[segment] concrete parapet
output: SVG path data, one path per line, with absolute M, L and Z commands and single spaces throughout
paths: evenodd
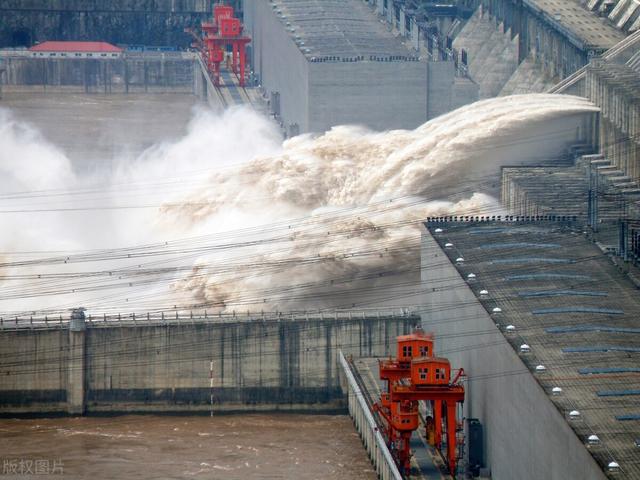
M 342 312 L 322 315 L 266 315 L 189 317 L 162 315 L 155 318 L 139 315 L 121 319 L 86 317 L 84 326 L 79 318 L 42 322 L 38 319 L 3 323 L 0 332 L 0 351 L 4 353 L 3 373 L 0 377 L 0 414 L 68 412 L 74 414 L 104 412 L 207 412 L 280 410 L 291 411 L 336 411 L 345 409 L 339 378 L 337 355 L 339 350 L 360 356 L 384 356 L 390 354 L 395 337 L 411 330 L 419 321 L 419 317 L 403 312 L 397 315 L 356 312 Z

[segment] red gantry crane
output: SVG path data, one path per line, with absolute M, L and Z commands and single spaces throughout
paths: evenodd
M 225 59 L 225 54 L 227 47 L 231 47 L 232 59 L 230 67 L 233 73 L 237 75 L 241 87 L 245 87 L 246 47 L 251 41 L 249 37 L 243 34 L 243 26 L 239 19 L 234 17 L 233 7 L 222 4 L 214 4 L 214 15 L 212 21 L 202 22 L 200 34 L 190 29 L 185 30 L 194 36 L 195 42 L 191 45 L 200 52 L 215 85 L 220 87 L 220 65 Z
M 465 372 L 461 368 L 451 381 L 451 365 L 447 359 L 434 357 L 434 339 L 432 334 L 428 334 L 419 329 L 412 334 L 397 337 L 397 358 L 379 361 L 380 378 L 386 381 L 387 391 L 382 393 L 380 402 L 375 404 L 374 408 L 384 420 L 385 425 L 384 432 L 389 447 L 400 468 L 409 474 L 411 457 L 410 440 L 413 433 L 419 426 L 419 418 L 418 401 L 425 401 L 430 405 L 432 414 L 425 420 L 427 442 L 442 452 L 443 426 L 446 437 L 446 456 L 450 474 L 455 477 L 457 458 L 456 448 L 458 443 L 457 432 L 461 424 L 456 417 L 457 403 L 464 402 L 464 387 L 459 383 Z

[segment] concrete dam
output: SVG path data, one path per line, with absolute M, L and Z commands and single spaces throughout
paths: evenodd
M 51 2 L 45 10 L 38 2 L 11 0 L 0 6 L 0 218 L 0 423 L 3 475 L 65 474 L 71 478 L 190 478 L 463 479 L 634 479 L 640 475 L 637 365 L 640 270 L 640 162 L 638 158 L 639 15 L 637 1 L 459 0 L 436 4 L 422 0 L 116 1 Z
M 383 312 L 348 311 L 323 314 L 206 315 L 202 313 L 159 314 L 152 317 L 118 316 L 91 318 L 80 311 L 70 318 L 3 319 L 0 349 L 3 358 L 0 394 L 2 415 L 57 413 L 85 414 L 142 412 L 211 413 L 242 411 L 342 412 L 346 409 L 337 354 L 360 356 L 386 356 L 392 351 L 394 337 L 411 331 L 419 322 L 419 317 L 403 312 Z

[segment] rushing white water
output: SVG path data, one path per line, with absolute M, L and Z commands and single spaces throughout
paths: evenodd
M 32 192 L 28 195 L 3 199 L 2 213 L 10 226 L 0 238 L 5 259 L 0 311 L 54 309 L 82 304 L 93 309 L 152 309 L 196 304 L 223 309 L 273 309 L 365 305 L 395 285 L 399 291 L 415 288 L 418 263 L 418 221 L 426 216 L 450 213 L 500 214 L 497 202 L 489 195 L 497 190 L 499 165 L 536 162 L 556 156 L 574 137 L 584 115 L 597 109 L 583 98 L 553 95 L 524 95 L 477 102 L 431 121 L 412 131 L 373 132 L 354 126 L 339 126 L 320 136 L 303 135 L 279 144 L 274 126 L 246 109 L 226 112 L 222 117 L 199 113 L 193 121 L 186 136 L 176 143 L 155 146 L 133 161 L 123 162 L 113 175 L 97 189 L 95 179 L 77 178 L 63 154 L 5 112 L 0 116 L 0 166 L 3 192 Z M 381 300 L 402 305 L 404 298 L 396 292 Z M 55 273 L 67 274 L 61 281 L 48 275 Z M 14 210 L 39 210 L 31 213 L 5 213 Z M 26 259 L 36 261 L 28 266 L 15 264 Z M 79 204 L 88 210 L 67 210 Z M 43 258 L 58 258 L 44 265 Z M 137 249 L 116 250 L 139 244 Z M 47 191 L 35 197 L 32 190 Z M 25 253 L 34 250 L 48 253 Z

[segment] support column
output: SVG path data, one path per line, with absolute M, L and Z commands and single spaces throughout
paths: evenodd
M 447 401 L 446 404 L 447 436 L 447 457 L 449 466 L 450 475 L 455 476 L 456 462 L 456 401 Z
M 123 57 L 123 67 L 124 75 L 125 89 L 125 93 L 129 94 L 129 71 L 128 62 L 126 58 L 127 57 Z
M 2 98 L 2 93 L 3 75 L 6 70 L 3 64 L 4 64 L 4 59 L 0 59 L 0 101 Z
M 239 55 L 240 67 L 239 76 L 240 74 L 239 82 L 241 87 L 245 87 L 245 61 L 246 63 L 245 54 L 245 48 L 246 48 L 245 44 L 240 44 L 239 47 Z
M 237 75 L 238 73 L 238 67 L 237 69 L 238 63 L 238 44 L 235 42 L 233 42 L 232 47 L 232 72 Z
M 77 308 L 72 311 L 71 318 L 69 325 L 69 345 L 68 368 L 67 393 L 67 405 L 68 413 L 72 415 L 83 415 L 85 408 L 85 393 L 84 389 L 85 375 L 85 317 L 83 308 Z
M 442 402 L 439 400 L 434 400 L 433 403 L 434 425 L 435 427 L 435 448 L 441 448 L 442 434 Z

